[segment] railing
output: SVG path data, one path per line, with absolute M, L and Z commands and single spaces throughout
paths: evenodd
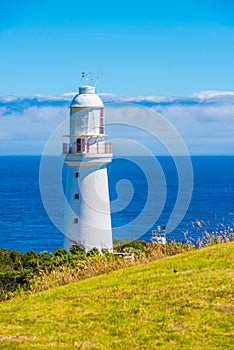
M 112 143 L 110 142 L 98 142 L 90 145 L 88 142 L 89 141 L 87 141 L 80 144 L 77 144 L 75 141 L 73 144 L 69 143 L 63 143 L 63 154 L 80 154 L 82 153 L 97 154 L 112 153 Z

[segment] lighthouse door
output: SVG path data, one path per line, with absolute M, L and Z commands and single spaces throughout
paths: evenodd
M 81 140 L 79 137 L 76 142 L 76 147 L 77 145 L 76 149 L 77 147 L 77 153 L 81 153 Z

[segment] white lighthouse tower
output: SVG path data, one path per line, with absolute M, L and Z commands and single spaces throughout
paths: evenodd
M 99 96 L 95 93 L 95 87 L 91 86 L 81 86 L 78 93 L 71 102 L 70 109 L 70 143 L 63 143 L 63 153 L 65 157 L 65 162 L 68 166 L 66 190 L 65 219 L 64 217 L 65 233 L 63 247 L 69 249 L 74 244 L 78 244 L 84 247 L 86 251 L 96 246 L 100 251 L 103 248 L 113 251 L 110 206 L 107 171 L 106 165 L 112 161 L 112 147 L 111 143 L 105 141 L 104 118 L 103 112 L 104 106 L 102 101 Z

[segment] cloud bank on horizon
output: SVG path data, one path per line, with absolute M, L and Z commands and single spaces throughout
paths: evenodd
M 205 91 L 182 97 L 160 96 L 124 96 L 112 94 L 100 94 L 107 107 L 116 103 L 136 104 L 140 106 L 149 108 L 161 113 L 177 130 L 183 139 L 191 155 L 233 155 L 234 145 L 234 92 L 216 91 Z M 75 93 L 68 93 L 56 96 L 45 96 L 37 95 L 26 97 L 11 97 L 13 96 L 0 97 L 0 155 L 12 155 L 23 154 L 27 155 L 42 154 L 45 145 L 50 136 L 57 126 L 65 120 L 69 115 L 68 107 Z M 126 123 L 130 122 L 130 116 L 126 113 Z M 62 134 L 58 143 L 63 144 Z M 137 131 L 134 136 L 134 130 L 131 138 L 137 137 Z M 109 137 L 112 137 L 110 128 Z M 63 130 L 66 135 L 68 130 Z

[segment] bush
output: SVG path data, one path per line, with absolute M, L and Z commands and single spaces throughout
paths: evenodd
M 0 300 L 4 300 L 13 296 L 18 289 L 31 291 L 48 289 L 54 285 L 59 285 L 78 280 L 82 278 L 88 277 L 134 264 L 132 260 L 123 258 L 120 253 L 133 253 L 136 259 L 136 263 L 158 259 L 163 257 L 177 254 L 181 252 L 190 250 L 192 246 L 173 243 L 164 245 L 147 243 L 146 241 L 140 241 L 132 241 L 119 246 L 115 249 L 119 254 L 113 254 L 104 248 L 101 252 L 95 247 L 90 250 L 86 254 L 84 248 L 78 245 L 73 245 L 68 253 L 67 250 L 60 248 L 51 253 L 45 252 L 38 253 L 33 251 L 23 253 L 11 250 L 0 249 Z
M 101 250 L 101 252 L 105 257 L 110 256 L 111 253 L 110 253 L 108 249 L 104 248 Z
M 91 249 L 87 252 L 87 255 L 88 257 L 99 256 L 100 254 L 99 250 L 95 247 Z
M 70 249 L 70 253 L 72 254 L 79 255 L 84 255 L 86 254 L 85 251 L 83 247 L 79 245 L 72 245 Z

